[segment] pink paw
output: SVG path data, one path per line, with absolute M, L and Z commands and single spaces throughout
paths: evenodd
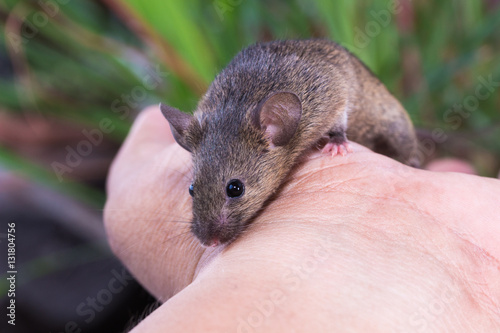
M 328 154 L 331 153 L 332 157 L 333 157 L 339 154 L 345 157 L 348 153 L 352 153 L 352 150 L 350 146 L 348 141 L 346 141 L 340 144 L 336 143 L 328 142 L 324 147 L 322 151 L 322 153 Z

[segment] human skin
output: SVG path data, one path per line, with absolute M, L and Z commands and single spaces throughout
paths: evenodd
M 227 247 L 203 248 L 189 231 L 191 199 L 188 193 L 191 169 L 190 154 L 175 143 L 168 126 L 157 107 L 150 107 L 139 116 L 111 169 L 108 181 L 108 199 L 105 209 L 105 224 L 112 249 L 139 281 L 154 295 L 164 303 L 140 323 L 132 332 L 471 332 L 500 332 L 500 180 L 470 175 L 412 169 L 351 142 L 354 153 L 333 157 L 312 151 L 305 161 L 295 168 L 279 194 L 254 221 L 246 232 Z

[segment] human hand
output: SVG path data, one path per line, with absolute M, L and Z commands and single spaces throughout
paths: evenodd
M 354 144 L 354 153 L 336 159 L 313 152 L 307 161 L 296 168 L 280 194 L 251 225 L 247 232 L 226 248 L 203 248 L 189 232 L 191 198 L 187 190 L 190 180 L 190 155 L 174 142 L 167 123 L 155 106 L 141 114 L 113 165 L 109 178 L 105 220 L 110 243 L 114 251 L 141 283 L 165 303 L 136 327 L 135 331 L 182 332 L 194 331 L 271 332 L 293 331 L 302 332 L 359 331 L 410 332 L 446 331 L 461 332 L 500 332 L 500 181 L 455 173 L 439 173 L 413 169 Z

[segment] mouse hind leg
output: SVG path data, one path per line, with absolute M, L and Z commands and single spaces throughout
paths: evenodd
M 398 105 L 393 104 L 391 109 L 386 106 L 377 108 L 372 108 L 369 112 L 365 109 L 352 114 L 349 120 L 349 125 L 347 133 L 347 137 L 351 140 L 361 144 L 376 152 L 395 159 L 401 162 L 414 167 L 419 167 L 420 163 L 417 155 L 418 147 L 418 143 L 413 126 L 405 111 Z
M 395 133 L 395 135 L 387 135 L 387 134 L 375 136 L 373 139 L 373 151 L 395 159 L 410 166 L 415 167 L 420 167 L 420 163 L 418 159 L 414 153 L 415 149 L 415 145 L 413 140 L 410 136 L 406 135 L 400 135 L 400 133 Z

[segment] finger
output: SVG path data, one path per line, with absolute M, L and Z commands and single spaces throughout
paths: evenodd
M 471 164 L 461 160 L 453 158 L 444 158 L 442 159 L 438 159 L 430 162 L 425 168 L 430 171 L 443 172 L 456 172 L 476 175 L 477 173 Z
M 175 142 L 168 123 L 161 113 L 161 112 L 158 106 L 150 106 L 145 109 L 139 114 L 134 123 L 127 138 L 124 143 L 123 150 L 128 149 L 134 151 L 144 148 L 145 145 L 150 146 L 148 145 L 154 144 L 151 146 L 159 149 Z
M 176 148 L 176 144 L 167 121 L 163 116 L 158 106 L 150 106 L 142 111 L 136 119 L 129 133 L 111 166 L 108 179 L 108 192 L 114 188 L 130 175 L 139 169 L 146 163 L 159 157 L 164 155 L 170 150 Z M 183 162 L 189 154 L 181 149 L 176 153 Z

